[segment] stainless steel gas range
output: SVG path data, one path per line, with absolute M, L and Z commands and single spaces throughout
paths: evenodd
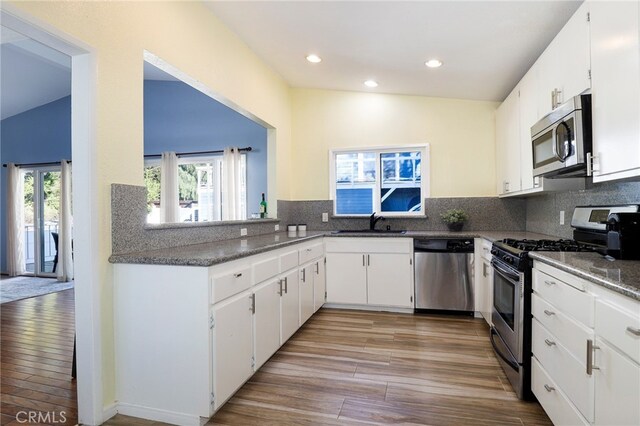
M 490 333 L 491 343 L 502 367 L 520 399 L 534 399 L 530 386 L 531 336 L 531 305 L 532 283 L 531 279 L 532 263 L 527 254 L 531 251 L 570 251 L 574 252 L 595 251 L 606 254 L 607 231 L 604 225 L 610 213 L 639 210 L 640 206 L 636 205 L 624 206 L 577 207 L 574 212 L 572 222 L 575 240 L 562 239 L 558 240 L 522 240 L 508 239 L 494 242 L 491 251 L 494 276 L 493 285 L 492 327 Z

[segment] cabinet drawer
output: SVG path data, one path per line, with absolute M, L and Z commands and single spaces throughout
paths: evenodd
M 299 264 L 301 265 L 312 260 L 322 256 L 324 251 L 322 243 L 318 244 L 299 249 Z
M 593 331 L 572 319 L 537 295 L 533 293 L 532 298 L 532 314 L 539 322 L 547 328 L 572 355 L 578 359 L 584 359 L 585 355 L 585 347 L 587 339 L 593 339 Z
M 588 421 L 593 421 L 594 413 L 593 407 L 594 401 L 594 384 L 593 377 L 586 374 L 585 359 L 580 360 L 572 356 L 568 350 L 547 330 L 535 319 L 533 319 L 532 336 L 532 353 L 566 395 Z M 586 358 L 586 341 L 584 358 Z
M 262 260 L 253 264 L 253 276 L 255 284 L 260 283 L 278 274 L 280 265 L 279 258 L 275 256 L 274 257 Z
M 549 275 L 537 269 L 533 269 L 533 289 L 541 297 L 561 311 L 577 320 L 588 327 L 592 328 L 594 324 L 594 299 L 592 295 L 584 290 L 580 290 L 564 281 L 551 275 Z
M 555 425 L 590 425 L 581 415 L 559 388 L 557 384 L 552 380 L 544 369 L 536 359 L 532 356 L 531 388 L 533 392 L 549 417 Z
M 245 263 L 245 264 L 235 266 L 237 267 L 225 268 L 225 272 L 214 273 L 212 280 L 212 290 L 211 294 L 212 298 L 211 303 L 216 303 L 251 287 L 252 283 L 251 276 L 251 266 Z
M 326 250 L 328 254 L 329 252 L 336 253 L 412 253 L 413 247 L 413 239 L 404 237 L 395 238 L 391 237 L 368 237 L 364 238 L 352 237 L 335 237 L 333 238 L 325 238 Z
M 633 315 L 597 298 L 595 306 L 596 314 L 596 320 L 595 329 L 598 336 L 608 341 L 636 362 L 640 364 L 640 314 Z
M 280 255 L 280 271 L 285 272 L 298 266 L 298 250 L 291 250 L 293 251 L 286 252 Z

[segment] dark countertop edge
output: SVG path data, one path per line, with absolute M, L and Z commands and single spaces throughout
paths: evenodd
M 640 301 L 640 290 L 632 290 L 618 283 L 615 283 L 604 278 L 590 273 L 579 268 L 577 268 L 552 258 L 545 256 L 543 252 L 529 252 L 529 257 L 555 267 L 561 270 L 584 279 L 618 293 L 636 300 Z
M 207 267 L 239 259 L 274 250 L 307 241 L 319 238 L 324 237 L 324 233 L 305 236 L 301 236 L 294 240 L 280 242 L 276 242 L 260 247 L 249 249 L 231 254 L 212 258 L 189 258 L 180 259 L 158 256 L 153 257 L 152 252 L 138 252 L 118 254 L 114 254 L 109 257 L 109 262 L 113 264 L 121 263 L 128 264 L 144 264 L 155 265 L 178 266 L 190 266 Z M 226 242 L 234 240 L 222 240 L 218 242 Z M 177 250 L 182 247 L 176 247 Z M 254 237 L 261 237 L 259 235 Z

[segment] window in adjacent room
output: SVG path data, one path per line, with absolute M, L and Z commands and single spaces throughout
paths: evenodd
M 337 150 L 331 152 L 331 195 L 334 202 L 334 215 L 369 215 L 374 212 L 390 215 L 407 216 L 424 214 L 423 201 L 428 195 L 428 145 L 372 149 L 361 149 Z

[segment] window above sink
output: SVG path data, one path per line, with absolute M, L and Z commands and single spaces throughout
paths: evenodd
M 331 198 L 334 202 L 334 216 L 367 216 L 374 212 L 378 212 L 387 216 L 424 216 L 424 199 L 429 196 L 429 145 L 421 145 L 380 148 L 362 148 L 330 151 L 330 176 Z

